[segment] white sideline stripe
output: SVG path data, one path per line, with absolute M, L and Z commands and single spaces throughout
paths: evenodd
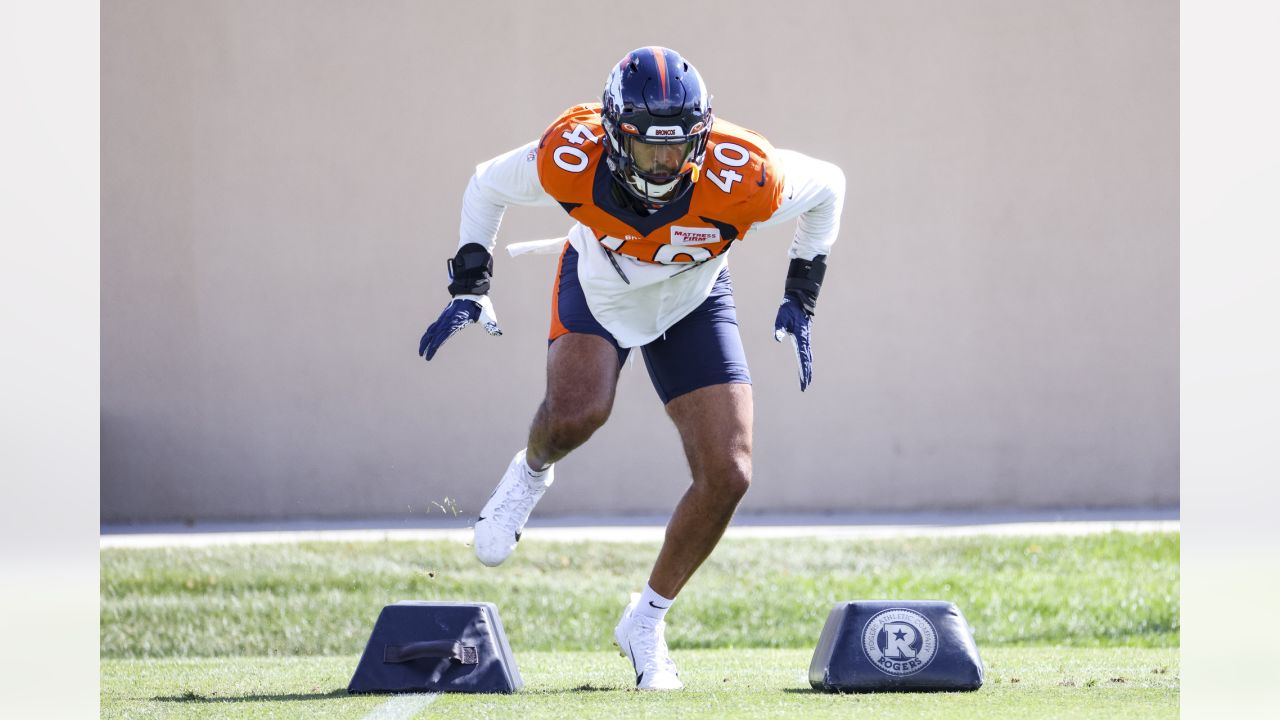
M 408 720 L 437 699 L 439 693 L 422 694 L 398 695 L 381 704 L 365 715 L 363 720 Z
M 724 536 L 732 538 L 880 539 L 884 538 L 1059 535 L 1076 536 L 1118 531 L 1139 533 L 1180 531 L 1180 520 L 1021 522 L 965 525 L 785 525 L 731 526 Z M 112 534 L 100 535 L 100 548 L 204 547 L 222 545 L 277 544 L 307 542 L 366 542 L 443 540 L 469 544 L 472 538 L 471 529 L 348 529 L 330 530 Z M 546 541 L 661 542 L 666 528 L 656 525 L 633 526 L 529 527 L 521 538 Z

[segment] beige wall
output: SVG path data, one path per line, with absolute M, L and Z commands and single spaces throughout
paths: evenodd
M 1178 19 L 1176 3 L 1143 1 L 715 2 L 672 6 L 591 2 L 111 2 L 102 8 L 102 514 L 104 521 L 312 516 L 421 516 L 435 499 L 476 511 L 522 441 L 542 389 L 553 257 L 499 258 L 493 295 L 506 335 L 495 340 L 474 329 L 454 338 L 429 366 L 415 355 L 419 335 L 445 303 L 444 260 L 455 246 L 460 195 L 474 164 L 538 135 L 564 106 L 597 98 L 609 66 L 634 45 L 664 43 L 685 53 L 708 79 L 719 115 L 762 132 L 775 143 L 839 163 L 849 179 L 843 229 L 831 261 L 815 330 L 815 385 L 801 396 L 790 351 L 770 338 L 791 229 L 760 232 L 732 252 L 740 322 L 756 385 L 756 481 L 743 507 L 768 511 L 1175 505 L 1178 501 Z M 669 510 L 689 478 L 677 439 L 639 361 L 625 370 L 611 423 L 559 467 L 557 486 L 541 507 L 548 513 Z M 570 222 L 558 209 L 512 209 L 498 239 L 503 243 L 562 234 Z

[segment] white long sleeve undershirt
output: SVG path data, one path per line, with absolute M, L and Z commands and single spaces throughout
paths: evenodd
M 772 227 L 793 219 L 798 220 L 794 237 L 789 250 L 789 258 L 811 260 L 817 255 L 829 255 L 838 235 L 845 191 L 845 178 L 841 169 L 834 164 L 812 158 L 795 151 L 777 149 L 777 160 L 784 173 L 784 200 L 780 207 L 765 221 L 755 224 L 753 228 Z
M 477 165 L 463 196 L 458 246 L 476 242 L 484 246 L 492 253 L 501 221 L 507 206 L 513 205 L 532 206 L 557 206 L 556 202 L 542 187 L 537 171 L 536 154 L 537 140 Z

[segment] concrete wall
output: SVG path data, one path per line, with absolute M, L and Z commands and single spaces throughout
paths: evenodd
M 661 9 L 575 0 L 498 3 L 111 0 L 102 11 L 102 520 L 422 515 L 447 496 L 466 512 L 478 509 L 523 439 L 542 389 L 553 257 L 499 258 L 493 295 L 506 335 L 495 339 L 474 328 L 454 338 L 429 366 L 415 355 L 419 335 L 445 303 L 444 260 L 455 247 L 460 195 L 474 164 L 537 136 L 566 105 L 598 98 L 608 67 L 635 45 L 666 44 L 687 54 L 710 84 L 719 115 L 764 133 L 774 143 L 838 163 L 849 178 L 843 230 L 833 255 L 815 329 L 815 385 L 801 396 L 790 350 L 770 338 L 791 229 L 760 232 L 732 252 L 740 322 L 756 383 L 756 480 L 743 508 L 770 511 L 1172 505 L 1178 502 L 1178 15 L 1176 3 L 1150 1 L 706 2 Z M 546 513 L 668 511 L 689 479 L 677 438 L 639 362 L 625 369 L 611 424 L 559 466 L 557 486 L 541 506 Z M 511 209 L 499 235 L 502 243 L 564 234 L 570 222 L 558 209 Z

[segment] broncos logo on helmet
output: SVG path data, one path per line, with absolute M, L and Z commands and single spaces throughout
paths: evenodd
M 714 118 L 710 104 L 711 97 L 697 70 L 676 51 L 654 45 L 629 52 L 611 71 L 603 93 L 602 124 L 606 136 L 605 153 L 609 169 L 622 188 L 648 206 L 665 205 L 688 193 L 700 175 Z

